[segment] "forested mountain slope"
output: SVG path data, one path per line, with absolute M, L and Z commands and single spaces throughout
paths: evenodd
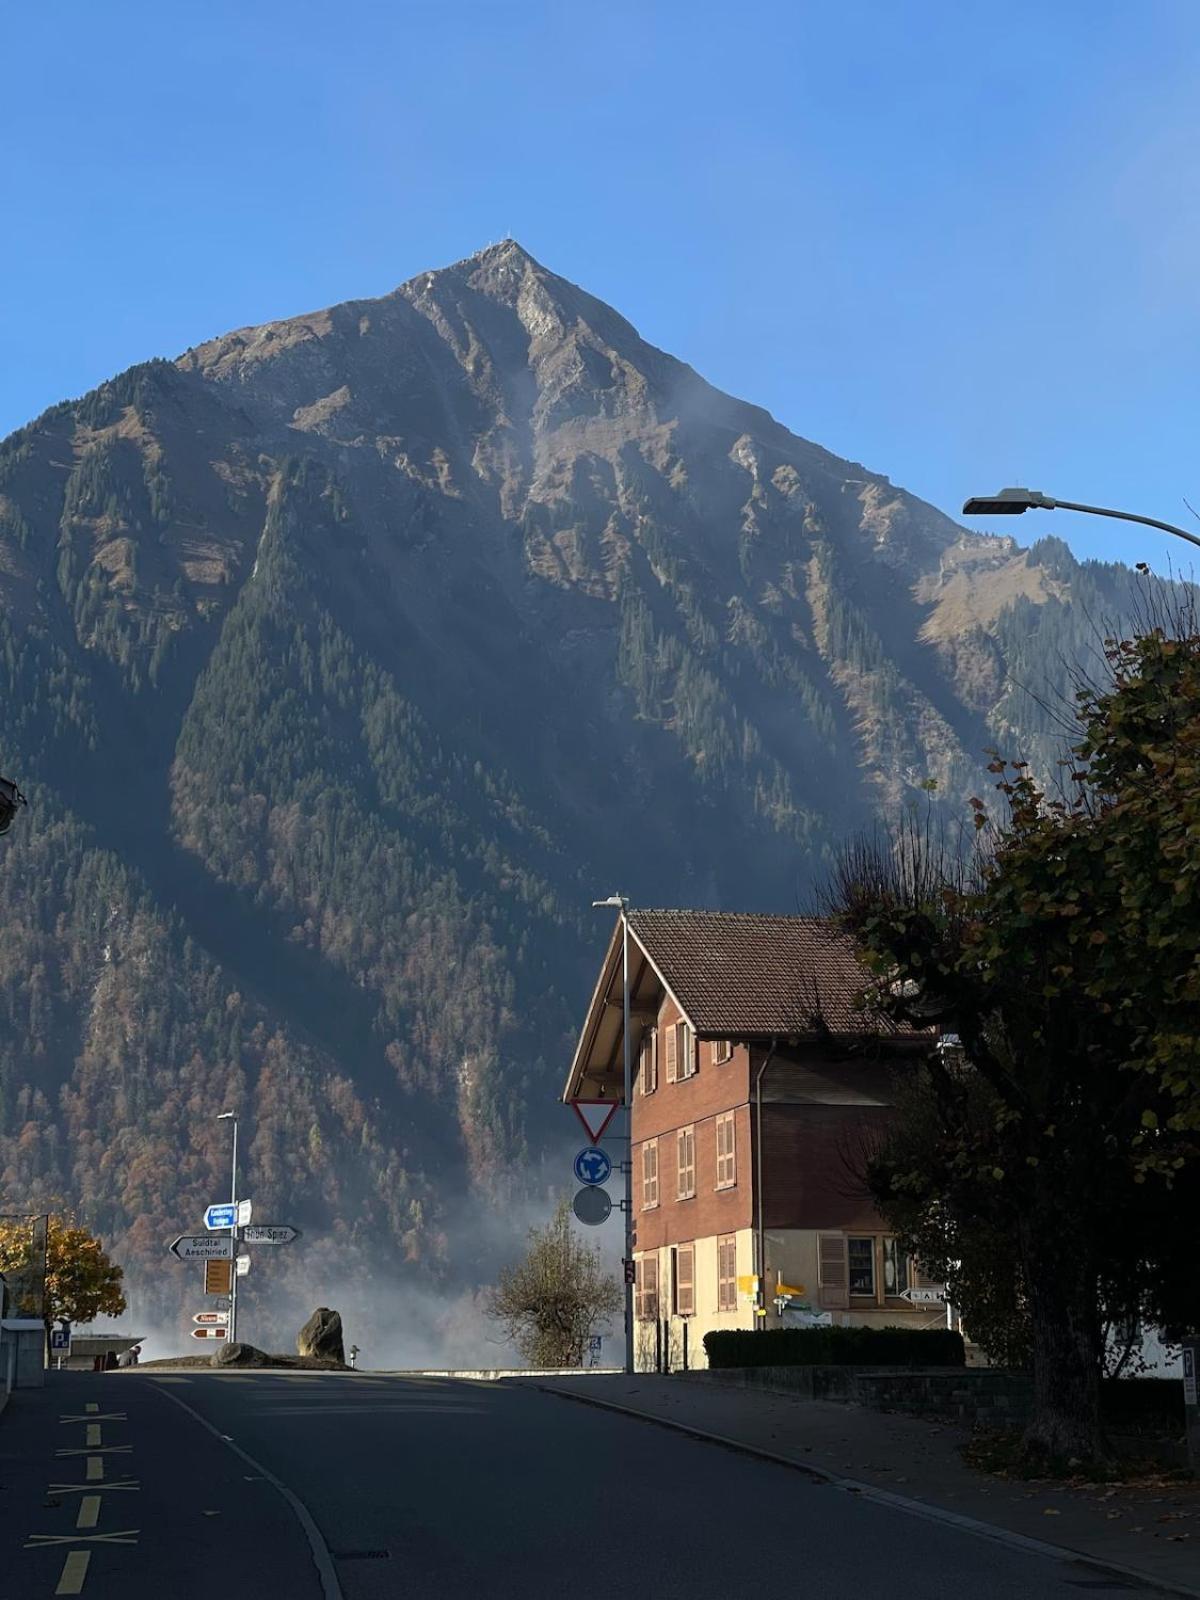
M 1053 739 L 1027 684 L 1056 686 L 1130 600 L 1127 570 L 1076 564 L 1063 544 L 976 537 L 864 467 L 837 459 L 643 342 L 623 318 L 506 242 L 380 298 L 236 333 L 128 372 L 79 401 L 60 405 L 0 445 L 0 769 L 19 778 L 32 805 L 0 852 L 0 1169 L 7 1208 L 72 1203 L 107 1234 L 163 1311 L 178 1306 L 182 1280 L 163 1268 L 162 1242 L 223 1192 L 227 1135 L 212 1113 L 238 1105 L 249 1142 L 246 1184 L 260 1216 L 304 1225 L 307 1251 L 276 1270 L 318 1286 L 322 1260 L 449 1279 L 471 1274 L 471 1245 L 451 1214 L 464 1191 L 521 1189 L 562 1114 L 553 1103 L 602 937 L 589 900 L 620 886 L 639 902 L 793 910 L 847 830 L 920 794 L 931 778 L 951 810 L 980 788 L 986 747 L 1053 760 Z

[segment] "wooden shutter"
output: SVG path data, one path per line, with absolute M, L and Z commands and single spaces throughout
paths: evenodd
M 716 1188 L 725 1188 L 734 1186 L 736 1182 L 735 1137 L 734 1113 L 725 1113 L 716 1118 Z
M 656 1038 L 654 1030 L 648 1029 L 643 1034 L 640 1046 L 639 1076 L 642 1095 L 648 1095 L 655 1091 L 657 1084 Z
M 671 1084 L 677 1080 L 677 1026 L 673 1024 L 666 1028 L 666 1081 Z
M 821 1234 L 818 1239 L 818 1304 L 824 1309 L 846 1309 L 848 1305 L 848 1273 L 845 1238 L 839 1234 Z
M 678 1247 L 676 1255 L 676 1313 L 681 1316 L 694 1315 L 694 1246 L 687 1245 Z
M 679 1129 L 677 1136 L 677 1199 L 689 1198 L 695 1194 L 695 1138 L 694 1127 Z
M 647 1208 L 657 1206 L 659 1198 L 658 1191 L 658 1152 L 656 1140 L 650 1140 L 642 1148 L 642 1207 Z
M 643 1260 L 644 1277 L 643 1316 L 647 1319 L 656 1319 L 658 1315 L 658 1260 L 656 1255 Z
M 718 1237 L 717 1243 L 718 1269 L 718 1311 L 736 1310 L 736 1235 Z

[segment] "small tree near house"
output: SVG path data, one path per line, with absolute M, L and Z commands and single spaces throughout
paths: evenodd
M 499 1321 L 509 1339 L 532 1367 L 582 1367 L 589 1337 L 622 1308 L 622 1290 L 602 1264 L 599 1247 L 585 1245 L 573 1232 L 569 1200 L 565 1196 L 558 1204 L 552 1219 L 544 1227 L 529 1230 L 526 1254 L 520 1262 L 502 1269 L 485 1302 L 488 1313 Z
M 125 1311 L 127 1303 L 122 1289 L 123 1269 L 111 1260 L 99 1238 L 69 1216 L 52 1216 L 49 1220 L 43 1316 L 47 1327 L 47 1346 L 50 1327 L 56 1322 L 89 1323 L 99 1316 L 118 1316 Z M 31 1242 L 28 1228 L 9 1222 L 0 1225 L 0 1273 L 18 1273 L 29 1264 Z

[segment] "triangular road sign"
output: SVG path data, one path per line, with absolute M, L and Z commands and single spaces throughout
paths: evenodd
M 577 1099 L 569 1102 L 583 1126 L 591 1144 L 598 1143 L 609 1123 L 619 1108 L 620 1102 L 604 1100 L 581 1100 Z

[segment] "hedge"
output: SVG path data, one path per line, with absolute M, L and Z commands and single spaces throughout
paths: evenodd
M 710 1368 L 809 1365 L 928 1366 L 961 1367 L 966 1364 L 962 1334 L 946 1329 L 922 1329 L 819 1326 L 815 1327 L 765 1330 L 724 1330 L 707 1333 L 703 1341 Z

